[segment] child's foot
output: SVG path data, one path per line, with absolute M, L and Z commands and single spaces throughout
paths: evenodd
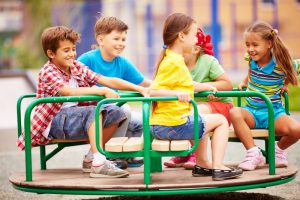
M 192 154 L 188 155 L 188 159 L 182 166 L 186 169 L 191 170 L 189 169 L 193 169 L 196 164 L 196 160 L 195 153 L 190 153 Z
M 195 165 L 192 171 L 192 175 L 196 177 L 203 176 L 212 176 L 213 170 L 211 169 L 205 168 L 198 165 Z
M 264 165 L 264 158 L 260 150 L 258 148 L 257 150 L 249 151 L 247 151 L 246 157 L 244 161 L 238 165 L 238 168 L 249 171 L 251 171 L 255 169 L 260 166 Z
M 171 168 L 180 167 L 182 167 L 184 163 L 188 161 L 189 157 L 190 156 L 186 156 L 182 157 L 173 157 L 168 161 L 164 162 L 164 165 Z
M 139 167 L 143 165 L 144 163 L 144 162 L 143 158 L 135 157 L 131 158 L 129 158 L 126 160 L 128 164 L 128 167 Z
M 114 177 L 118 178 L 125 177 L 129 176 L 129 172 L 126 171 L 118 168 L 115 164 L 110 161 L 106 160 L 102 165 L 96 166 L 92 166 L 91 169 L 90 177 L 95 178 L 103 178 Z
M 286 167 L 288 166 L 288 162 L 287 160 L 285 151 L 281 149 L 277 146 L 277 143 L 275 146 L 275 161 L 276 167 L 280 168 L 281 167 Z
M 91 172 L 92 162 L 94 160 L 87 158 L 87 157 L 86 155 L 82 163 L 82 171 L 86 173 L 90 173 Z
M 239 169 L 231 168 L 227 170 L 221 169 L 213 169 L 212 172 L 212 179 L 215 181 L 221 181 L 227 179 L 235 178 L 241 176 L 243 174 L 243 170 L 241 169 Z

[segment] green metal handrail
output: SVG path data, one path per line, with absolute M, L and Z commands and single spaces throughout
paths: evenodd
M 143 125 L 144 153 L 144 184 L 148 185 L 151 184 L 151 180 L 150 175 L 151 175 L 150 168 L 151 170 L 150 162 L 150 156 L 151 147 L 149 119 L 150 107 L 150 103 L 154 101 L 172 101 L 177 100 L 178 102 L 178 97 L 174 96 L 175 97 L 144 97 L 118 98 L 114 98 L 104 99 L 99 102 L 96 108 L 95 115 L 95 130 L 96 146 L 99 152 L 106 155 L 106 153 L 101 147 L 100 143 L 102 132 L 99 126 L 99 113 L 101 106 L 107 103 L 121 102 L 143 102 Z M 191 149 L 186 151 L 187 154 L 195 151 L 198 146 L 199 137 L 198 114 L 198 110 L 196 102 L 193 100 L 191 100 L 194 110 L 194 144 Z
M 39 104 L 44 103 L 67 102 L 95 101 L 100 101 L 105 97 L 94 95 L 86 95 L 88 96 L 56 97 L 49 97 L 37 99 L 30 103 L 25 112 L 24 122 L 25 142 L 25 148 L 26 170 L 26 181 L 32 181 L 32 165 L 31 148 L 30 125 L 31 113 L 34 107 Z M 261 93 L 250 91 L 220 91 L 215 94 L 216 97 L 259 97 L 263 99 L 266 103 L 269 111 L 268 115 L 269 131 L 269 138 L 268 143 L 269 147 L 268 150 L 269 174 L 274 176 L 275 172 L 275 150 L 274 119 L 274 115 L 273 106 L 269 98 L 265 95 Z M 132 92 L 130 93 L 120 93 L 121 99 L 114 99 L 116 100 L 120 100 L 128 97 L 132 98 L 132 97 L 136 98 L 141 97 L 139 100 L 143 102 L 143 115 L 145 115 L 145 119 L 148 123 L 147 115 L 144 110 L 150 110 L 150 103 L 146 103 L 156 99 L 152 97 L 148 98 L 142 97 L 137 93 Z M 20 134 L 22 129 L 21 122 L 21 116 L 20 112 L 22 99 L 28 97 L 35 97 L 35 94 L 28 95 L 24 95 L 18 99 L 18 104 L 17 108 L 18 122 L 18 135 Z M 195 97 L 205 97 L 209 94 L 212 94 L 212 92 L 202 92 L 200 93 L 195 93 Z M 111 101 L 113 99 L 105 99 L 102 103 Z M 132 99 L 124 99 L 124 101 L 137 101 Z M 177 97 L 167 97 L 174 101 Z M 143 155 L 146 156 L 146 161 L 147 163 L 147 155 Z M 195 122 L 199 122 L 196 119 Z M 147 141 L 150 141 L 149 137 Z M 197 144 L 196 140 L 194 144 Z M 166 98 L 165 96 L 161 98 Z M 191 151 L 195 149 L 189 150 Z M 98 128 L 99 130 L 99 123 Z M 198 116 L 199 115 L 193 115 Z M 197 138 L 194 139 L 197 140 Z

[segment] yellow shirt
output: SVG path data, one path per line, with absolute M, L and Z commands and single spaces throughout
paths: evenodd
M 184 91 L 190 93 L 191 98 L 193 98 L 194 92 L 194 87 L 192 78 L 188 69 L 185 64 L 183 56 L 175 53 L 168 49 L 167 48 L 166 54 L 159 66 L 157 74 L 151 86 L 151 89 L 156 89 L 177 90 Z M 156 125 L 175 126 L 183 124 L 187 121 L 187 116 L 190 116 L 191 107 L 190 103 L 175 101 L 159 101 L 155 107 L 150 118 L 150 125 Z

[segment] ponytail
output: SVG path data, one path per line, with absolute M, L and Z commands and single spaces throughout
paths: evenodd
M 280 67 L 286 76 L 285 84 L 289 84 L 289 83 L 293 85 L 298 85 L 298 82 L 296 73 L 294 69 L 294 64 L 293 66 L 292 58 L 289 52 L 289 51 L 278 35 L 276 33 L 271 35 L 273 35 L 273 45 L 272 52 L 276 60 L 277 65 Z

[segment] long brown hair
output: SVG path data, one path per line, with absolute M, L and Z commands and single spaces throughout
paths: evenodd
M 195 19 L 194 21 L 190 16 L 180 13 L 174 13 L 170 15 L 169 15 L 165 21 L 164 26 L 163 33 L 163 37 L 164 47 L 160 54 L 156 63 L 156 68 L 153 80 L 157 74 L 159 67 L 160 64 L 165 56 L 166 48 L 174 43 L 177 38 L 179 33 L 182 32 L 187 35 L 189 31 L 192 24 L 195 23 Z M 152 112 L 153 112 L 157 104 L 157 102 L 153 102 L 152 105 Z
M 166 48 L 174 43 L 174 41 L 178 38 L 178 34 L 183 31 L 184 35 L 188 33 L 192 24 L 196 21 L 189 16 L 181 13 L 174 13 L 170 15 L 169 15 L 165 21 L 164 25 L 163 34 L 163 39 L 164 45 Z M 154 79 L 158 71 L 159 66 L 165 55 L 166 49 L 164 48 L 161 52 L 157 60 L 156 65 L 156 69 L 154 75 Z
M 276 60 L 276 64 L 280 67 L 286 76 L 286 84 L 290 83 L 293 85 L 298 85 L 297 77 L 294 68 L 291 55 L 290 54 L 288 49 L 281 39 L 278 35 L 277 30 L 276 30 L 269 24 L 265 22 L 261 21 L 256 22 L 246 29 L 245 33 L 256 33 L 258 34 L 264 39 L 272 42 L 272 47 L 271 51 L 274 56 Z

